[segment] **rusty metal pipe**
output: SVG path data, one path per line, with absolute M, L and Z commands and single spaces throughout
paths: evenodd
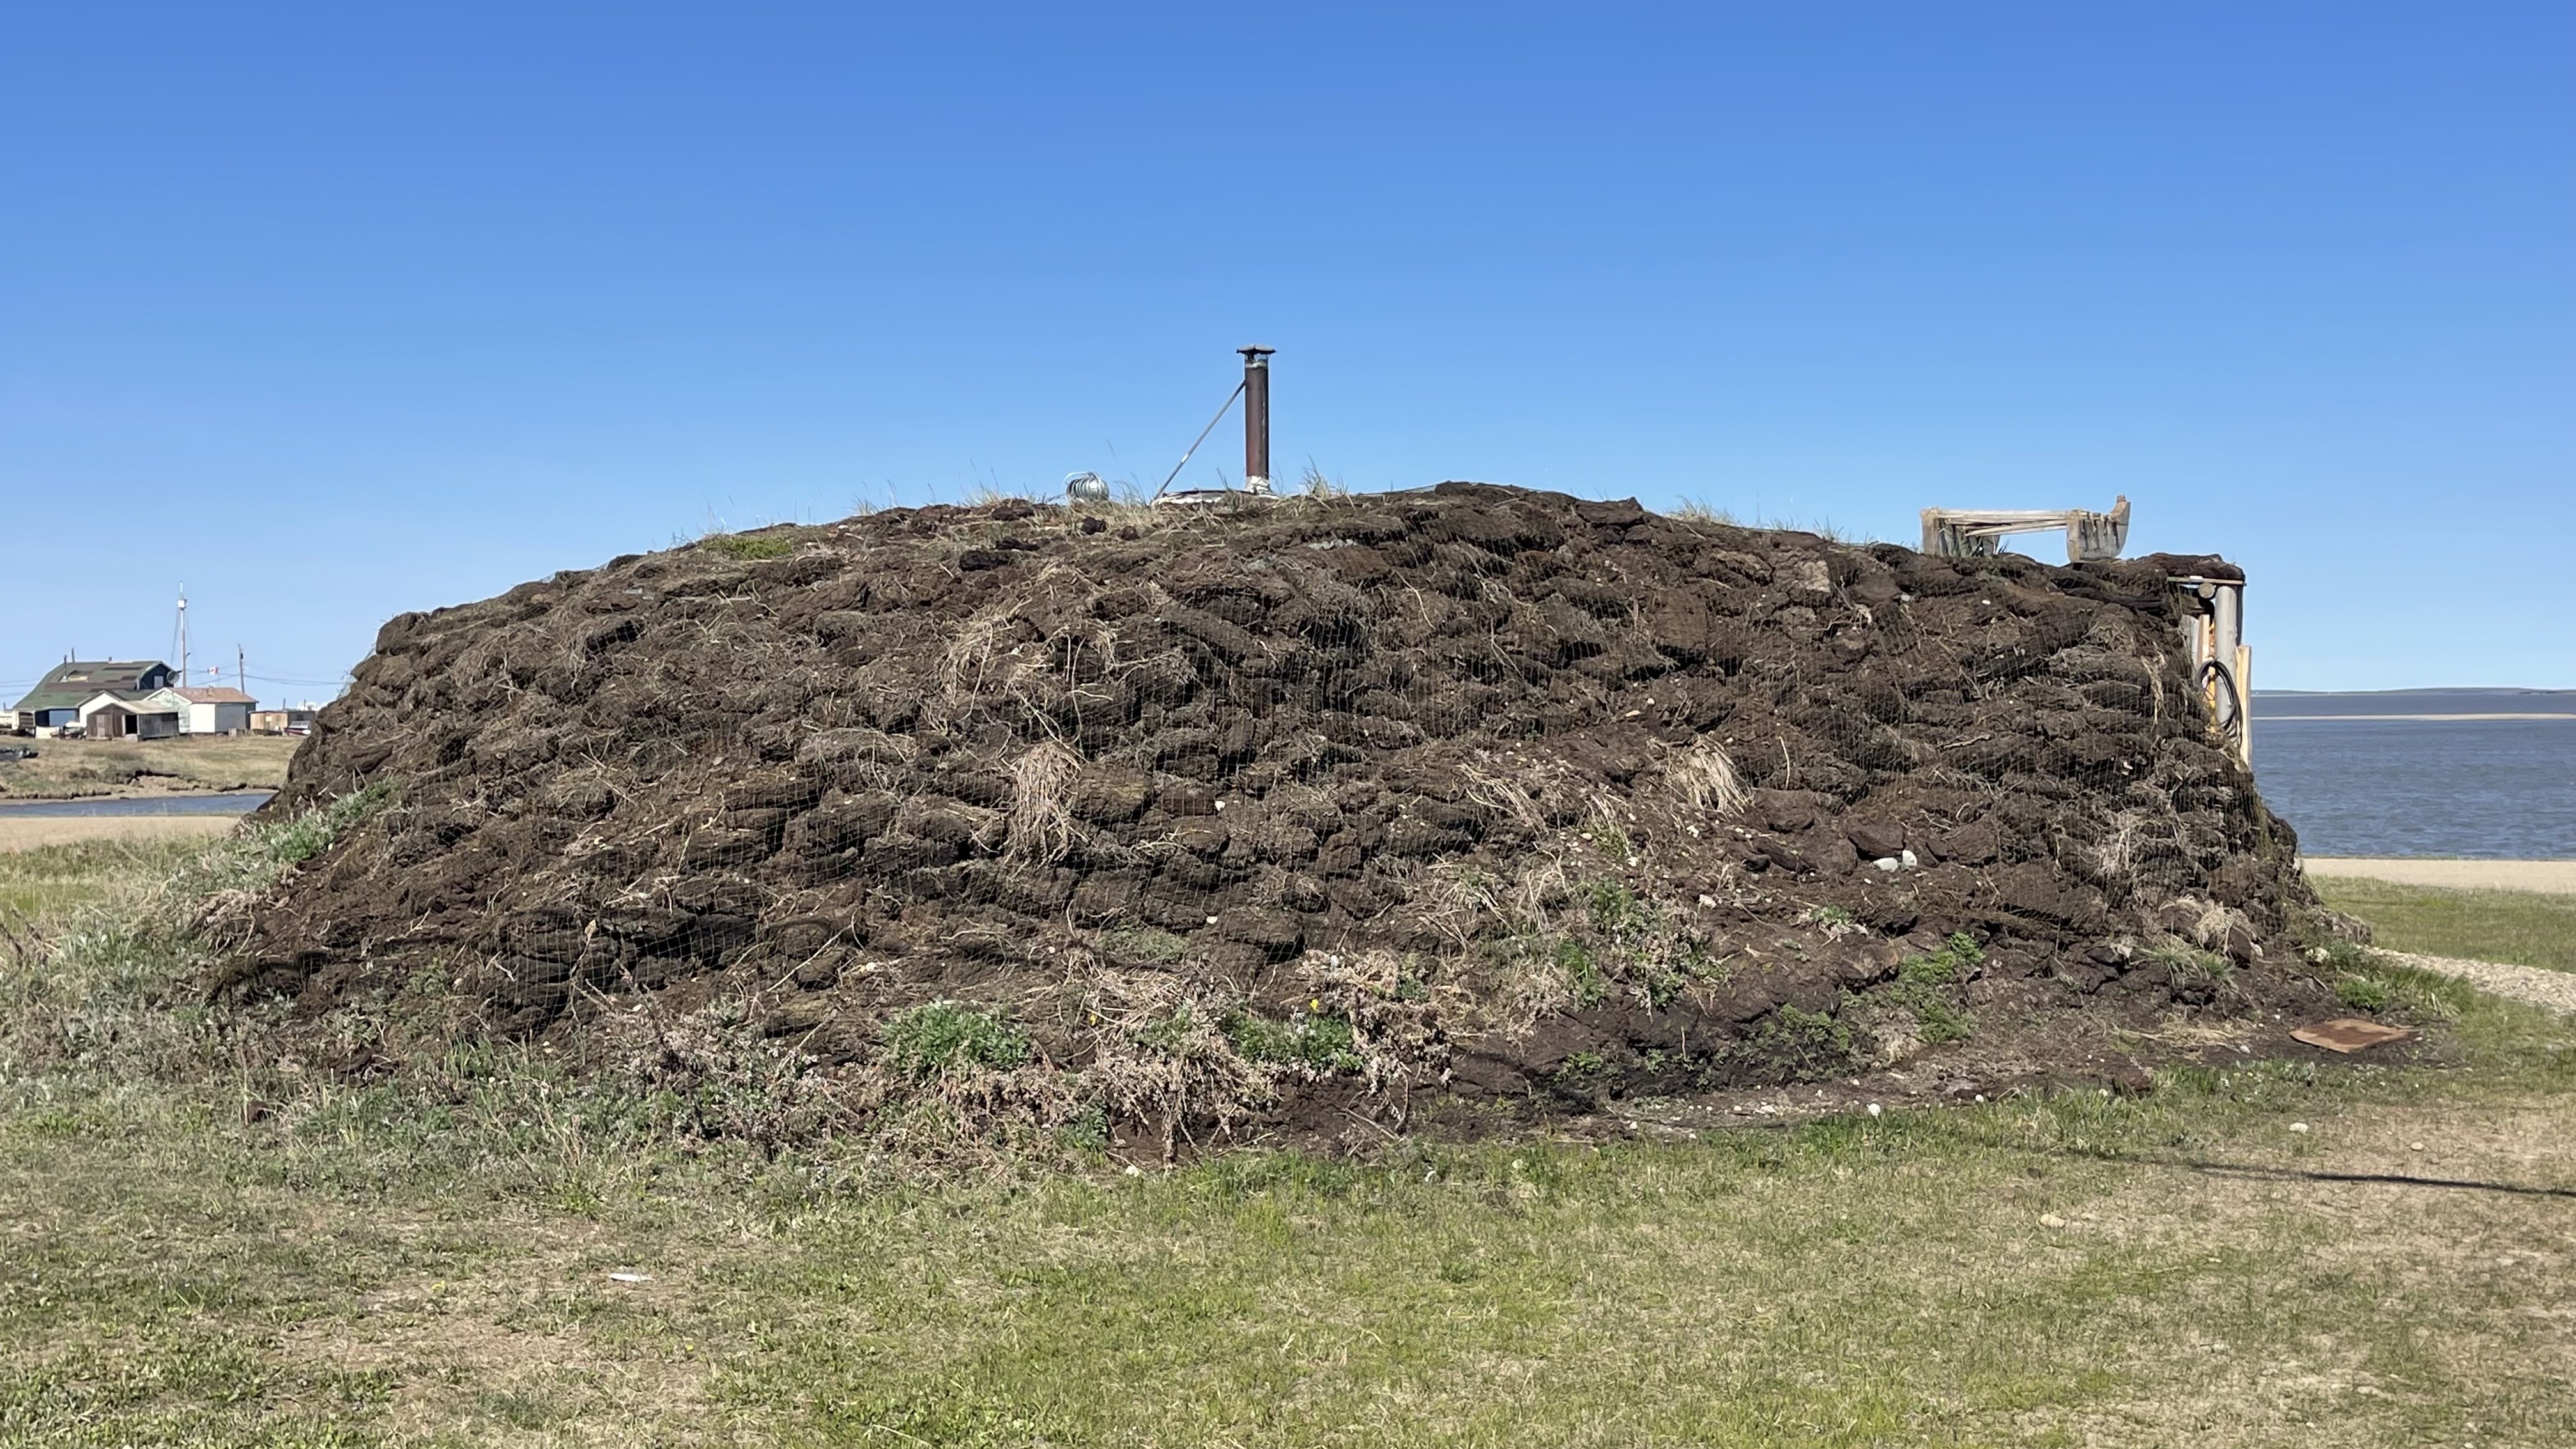
M 1245 492 L 1257 495 L 1268 495 L 1272 490 L 1270 460 L 1269 359 L 1276 349 L 1248 345 L 1237 350 L 1245 357 L 1244 401 L 1245 441 Z

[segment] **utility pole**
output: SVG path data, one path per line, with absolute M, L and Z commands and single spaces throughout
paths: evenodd
M 1255 495 L 1269 495 L 1272 490 L 1270 459 L 1269 358 L 1276 350 L 1268 347 L 1249 346 L 1237 349 L 1245 357 L 1244 409 L 1245 429 L 1245 492 Z
M 189 671 L 189 645 L 187 627 L 187 602 L 183 582 L 180 586 L 177 608 L 178 651 L 181 657 L 180 676 L 182 687 L 191 687 L 192 681 Z

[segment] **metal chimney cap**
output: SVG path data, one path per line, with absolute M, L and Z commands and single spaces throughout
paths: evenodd
M 1263 346 L 1246 346 L 1235 349 L 1249 360 L 1254 360 L 1274 354 L 1277 349 Z

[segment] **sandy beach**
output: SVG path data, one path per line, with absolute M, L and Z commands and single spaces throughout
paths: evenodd
M 2503 889 L 2555 894 L 2576 894 L 2576 860 L 2514 860 L 2309 857 L 2302 864 L 2309 875 L 2372 879 L 2399 884 L 2458 889 Z

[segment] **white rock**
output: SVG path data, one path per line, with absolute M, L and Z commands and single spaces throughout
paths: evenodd
M 2297 1134 L 2307 1134 L 2310 1129 L 2307 1123 L 2301 1122 L 2290 1123 L 2288 1130 Z
M 1910 849 L 1905 849 L 1900 854 L 1899 858 L 1903 866 L 1907 868 L 1916 868 L 1919 864 L 1918 856 Z
M 1897 857 L 1882 857 L 1871 862 L 1875 868 L 1883 872 L 1893 873 L 1902 868 L 1903 862 Z
M 1880 1104 L 1874 1102 L 1867 1105 L 1866 1109 L 1869 1116 L 1874 1119 L 1882 1116 L 1882 1108 Z
M 2056 1214 L 2045 1214 L 2040 1217 L 2039 1222 L 2041 1226 L 2054 1230 L 2063 1229 L 2068 1226 L 2066 1220 Z

